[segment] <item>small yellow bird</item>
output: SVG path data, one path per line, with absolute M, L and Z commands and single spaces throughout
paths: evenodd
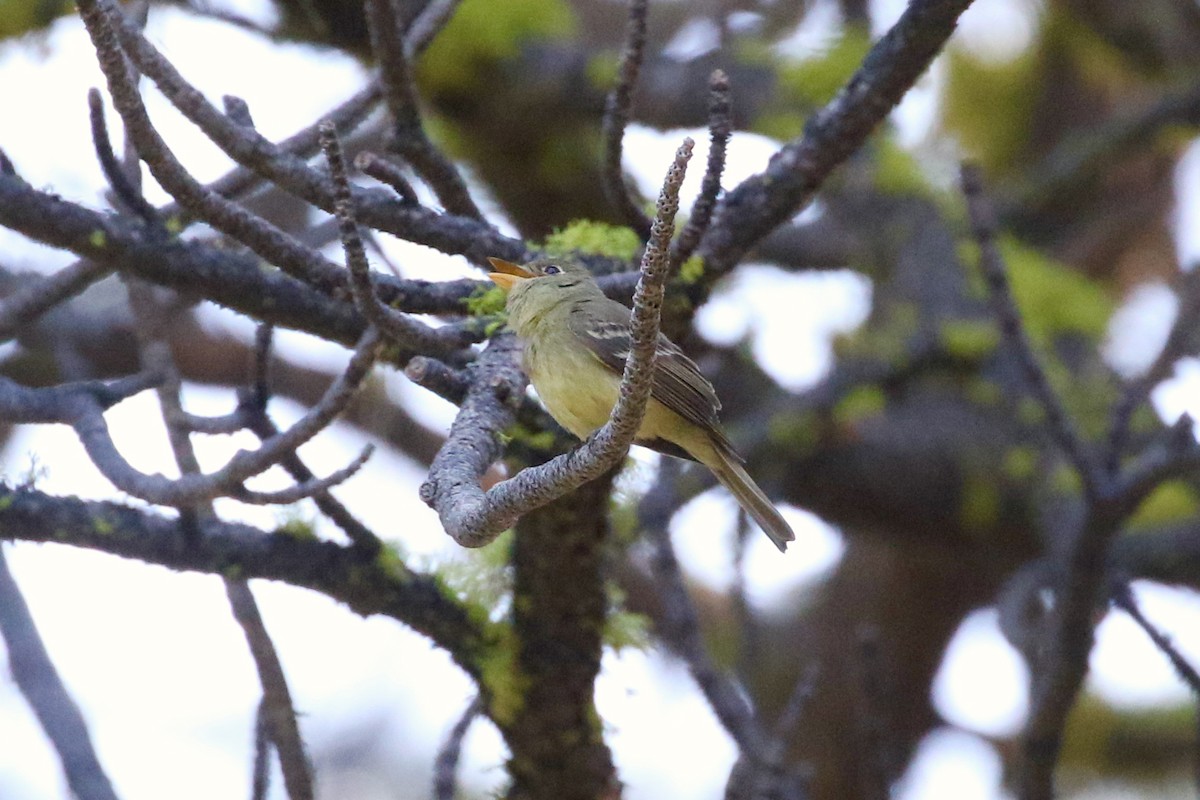
M 538 260 L 522 266 L 496 258 L 488 259 L 496 270 L 488 276 L 506 292 L 509 326 L 525 341 L 524 366 L 544 405 L 555 420 L 583 440 L 607 422 L 618 397 L 620 381 L 631 344 L 629 308 L 605 296 L 588 270 L 575 262 Z M 788 523 L 743 468 L 742 461 L 720 427 L 717 413 L 721 406 L 714 390 L 693 361 L 665 336 L 659 335 L 650 399 L 635 442 L 665 454 L 697 461 L 708 467 L 782 552 L 795 537 Z

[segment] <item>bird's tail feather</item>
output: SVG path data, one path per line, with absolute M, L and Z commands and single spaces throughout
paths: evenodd
M 789 524 L 744 469 L 735 454 L 718 447 L 713 447 L 717 462 L 710 466 L 718 480 L 731 492 L 743 510 L 753 518 L 781 552 L 786 552 L 787 544 L 796 538 Z

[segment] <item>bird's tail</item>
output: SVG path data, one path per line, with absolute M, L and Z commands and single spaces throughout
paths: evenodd
M 786 552 L 788 542 L 794 541 L 795 536 L 789 524 L 744 469 L 736 455 L 719 446 L 713 446 L 712 451 L 716 457 L 710 467 L 721 484 L 731 492 L 743 510 L 753 518 L 781 552 Z

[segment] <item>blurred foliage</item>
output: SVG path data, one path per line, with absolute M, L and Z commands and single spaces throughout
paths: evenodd
M 0 40 L 7 38 L 43 30 L 59 17 L 74 11 L 74 3 L 69 0 L 0 0 Z
M 464 0 L 448 23 L 426 51 L 420 62 L 419 76 L 422 87 L 432 92 L 469 93 L 480 78 L 481 71 L 495 68 L 502 60 L 516 56 L 523 45 L 536 41 L 570 37 L 576 30 L 575 17 L 568 4 L 562 0 L 507 0 L 497 3 L 486 0 Z

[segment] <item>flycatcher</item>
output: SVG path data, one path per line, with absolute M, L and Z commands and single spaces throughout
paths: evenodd
M 617 400 L 621 377 L 631 344 L 629 308 L 605 296 L 587 269 L 571 262 L 534 261 L 524 267 L 496 258 L 488 258 L 496 271 L 488 276 L 506 292 L 509 325 L 525 342 L 524 367 L 546 408 L 559 424 L 583 440 L 606 423 Z M 650 398 L 635 442 L 668 455 L 694 460 L 708 467 L 782 552 L 795 537 L 789 525 L 743 468 L 742 461 L 721 429 L 717 414 L 721 406 L 714 390 L 693 361 L 665 336 L 659 336 Z

